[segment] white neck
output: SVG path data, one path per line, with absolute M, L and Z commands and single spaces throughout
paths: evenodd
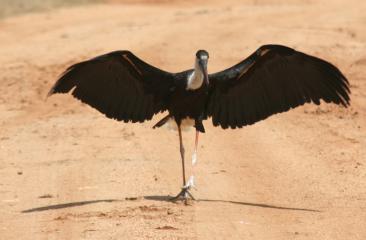
M 194 71 L 188 76 L 187 87 L 186 89 L 189 90 L 195 90 L 199 88 L 200 88 L 203 83 L 204 79 L 204 75 L 198 63 L 198 59 L 196 59 L 194 69 Z

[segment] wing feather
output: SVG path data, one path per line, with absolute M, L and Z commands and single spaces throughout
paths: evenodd
M 146 63 L 128 51 L 115 51 L 71 66 L 65 71 L 51 89 L 49 95 L 56 93 L 66 93 L 71 91 L 74 97 L 104 113 L 107 117 L 122 121 L 142 122 L 151 119 L 153 115 L 167 109 L 167 100 L 170 93 L 169 89 L 174 86 L 174 74 L 163 71 Z
M 264 45 L 246 59 L 232 67 L 224 71 L 209 75 L 210 83 L 211 87 L 206 112 L 207 116 L 212 117 L 214 126 L 221 125 L 222 129 L 229 127 L 234 128 L 252 124 L 268 117 L 274 114 L 287 111 L 292 108 L 311 102 L 319 105 L 321 100 L 328 103 L 340 104 L 346 107 L 351 103 L 349 97 L 350 91 L 348 81 L 338 68 L 330 63 L 318 58 L 281 45 Z

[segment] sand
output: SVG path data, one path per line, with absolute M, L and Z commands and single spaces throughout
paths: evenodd
M 112 1 L 108 4 L 90 5 L 8 17 L 0 22 L 0 239 L 247 239 L 276 240 L 291 239 L 338 240 L 366 238 L 366 83 L 364 75 L 366 68 L 366 3 L 359 1 L 272 0 L 234 1 L 202 1 L 197 2 L 159 1 Z M 347 109 L 332 105 L 307 105 L 239 130 L 224 130 L 213 127 L 210 121 L 204 122 L 207 133 L 201 136 L 197 165 L 195 169 L 197 187 L 192 192 L 198 200 L 188 206 L 167 201 L 168 197 L 178 193 L 181 185 L 181 170 L 177 133 L 166 129 L 153 130 L 152 127 L 163 114 L 144 124 L 126 124 L 105 118 L 102 114 L 67 95 L 54 96 L 45 101 L 46 94 L 59 75 L 68 65 L 115 49 L 128 49 L 155 66 L 174 72 L 192 67 L 196 50 L 203 48 L 210 52 L 209 72 L 219 71 L 239 62 L 261 45 L 267 43 L 280 43 L 331 61 L 341 69 L 350 80 L 352 105 Z M 183 132 L 189 166 L 195 131 Z

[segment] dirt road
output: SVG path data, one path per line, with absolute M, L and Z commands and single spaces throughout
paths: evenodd
M 267 239 L 276 240 L 290 239 L 343 240 L 366 239 L 366 86 L 366 3 L 359 1 L 315 1 L 310 0 L 288 1 L 254 1 L 223 2 L 193 4 L 163 1 L 156 3 L 94 5 L 7 18 L 0 22 L 0 239 Z M 150 63 L 172 72 L 191 67 L 196 50 L 202 48 L 210 52 L 209 72 L 214 72 L 233 65 L 264 43 L 281 43 L 329 60 L 339 66 L 350 80 L 352 93 L 352 107 L 345 109 L 332 105 L 307 105 L 239 130 L 224 130 L 213 128 L 209 120 L 205 124 L 207 131 L 201 138 L 196 169 L 197 189 L 192 192 L 200 200 L 189 206 L 167 202 L 167 196 L 176 194 L 181 186 L 181 171 L 177 133 L 165 129 L 151 130 L 158 117 L 142 125 L 124 124 L 106 118 L 95 110 L 67 96 L 56 96 L 45 101 L 45 95 L 58 76 L 69 64 L 117 49 L 129 49 Z M 188 163 L 193 145 L 194 131 L 184 132 L 184 140 L 187 147 Z

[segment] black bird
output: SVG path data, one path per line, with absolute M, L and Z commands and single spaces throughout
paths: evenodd
M 193 197 L 188 191 L 192 185 L 193 179 L 186 181 L 181 127 L 189 118 L 196 130 L 195 147 L 193 161 L 196 155 L 199 132 L 205 132 L 202 121 L 211 117 L 214 126 L 220 126 L 224 129 L 231 128 L 238 128 L 255 123 L 277 113 L 284 112 L 301 105 L 312 102 L 318 105 L 321 100 L 328 103 L 342 104 L 345 108 L 350 104 L 349 92 L 349 84 L 346 78 L 337 67 L 326 61 L 282 45 L 263 45 L 247 58 L 234 66 L 223 71 L 208 75 L 207 66 L 209 55 L 206 50 L 200 50 L 196 53 L 194 69 L 176 73 L 166 72 L 148 64 L 137 57 L 129 51 L 116 51 L 73 65 L 67 69 L 51 89 L 48 96 L 57 93 L 66 93 L 71 90 L 74 97 L 104 113 L 107 117 L 126 122 L 142 122 L 152 119 L 153 115 L 168 110 L 168 115 L 158 122 L 154 127 L 159 127 L 171 120 L 175 121 L 178 128 L 183 174 L 183 190 L 173 199 Z

